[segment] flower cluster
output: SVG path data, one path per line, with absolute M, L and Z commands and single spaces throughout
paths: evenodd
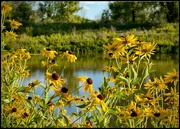
M 94 128 L 92 127 L 103 128 L 110 127 L 109 123 L 113 122 L 118 127 L 131 127 L 147 128 L 149 124 L 154 127 L 178 127 L 179 109 L 179 94 L 178 90 L 179 74 L 175 69 L 163 76 L 153 78 L 145 82 L 145 81 L 150 74 L 153 62 L 151 62 L 151 57 L 155 52 L 156 44 L 152 43 L 142 42 L 132 35 L 129 35 L 114 39 L 112 43 L 104 46 L 109 59 L 110 66 L 107 66 L 102 70 L 108 72 L 108 77 L 104 77 L 103 84 L 98 88 L 100 89 L 95 91 L 93 78 L 85 76 L 78 76 L 76 81 L 83 83 L 76 90 L 82 89 L 84 92 L 84 96 L 74 96 L 73 93 L 69 87 L 65 78 L 62 73 L 54 69 L 54 66 L 59 66 L 56 56 L 66 57 L 67 61 L 74 64 L 77 59 L 78 58 L 69 51 L 67 51 L 60 55 L 55 51 L 50 48 L 44 48 L 42 54 L 43 58 L 42 65 L 46 67 L 45 78 L 45 83 L 35 79 L 25 86 L 22 85 L 24 78 L 28 77 L 29 73 L 27 69 L 27 60 L 31 58 L 30 53 L 23 49 L 19 49 L 13 52 L 8 52 L 2 55 L 2 85 L 1 89 L 2 93 L 2 120 L 1 126 L 12 128 L 17 127 L 38 128 L 36 127 L 44 128 L 48 127 L 55 128 L 69 128 L 71 127 L 76 128 L 81 127 Z M 66 107 L 71 107 L 72 105 L 76 105 L 77 111 L 72 111 L 71 115 L 67 115 Z M 11 24 L 11 27 L 15 29 L 22 25 L 10 20 Z M 38 96 L 37 91 L 40 87 L 43 93 Z M 114 61 L 116 65 L 113 65 L 112 61 Z M 113 85 L 109 85 L 110 81 Z

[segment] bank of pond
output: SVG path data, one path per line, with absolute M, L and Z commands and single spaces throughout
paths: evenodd
M 11 37 L 6 37 L 3 40 L 5 44 L 4 49 L 10 51 L 16 50 L 19 48 L 24 48 L 31 53 L 40 53 L 41 51 L 44 47 L 48 47 L 58 52 L 63 51 L 69 50 L 70 51 L 80 53 L 86 53 L 95 52 L 102 53 L 104 50 L 103 45 L 107 45 L 108 43 L 112 43 L 112 39 L 132 34 L 139 40 L 145 42 L 153 42 L 157 43 L 156 53 L 178 53 L 179 49 L 179 37 L 178 24 L 172 23 L 174 24 L 169 24 L 162 26 L 157 27 L 152 25 L 151 29 L 139 28 L 133 28 L 126 30 L 114 27 L 113 25 L 109 27 L 104 27 L 97 29 L 84 29 L 79 30 L 77 26 L 71 26 L 68 32 L 61 31 L 57 32 L 58 31 L 53 31 L 53 33 L 49 34 L 43 33 L 44 28 L 41 28 L 42 33 L 41 35 L 35 34 L 37 35 L 33 35 L 34 31 L 35 30 L 40 27 L 35 28 L 31 27 L 25 27 L 25 32 L 20 34 L 16 40 L 12 40 Z M 57 24 L 56 26 L 56 30 L 58 28 Z

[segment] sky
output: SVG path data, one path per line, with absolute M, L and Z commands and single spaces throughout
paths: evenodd
M 101 18 L 101 15 L 104 9 L 108 9 L 109 8 L 108 5 L 109 1 L 80 1 L 80 7 L 83 7 L 83 9 L 78 12 L 77 15 L 82 16 L 80 17 L 84 17 L 91 20 L 97 20 Z

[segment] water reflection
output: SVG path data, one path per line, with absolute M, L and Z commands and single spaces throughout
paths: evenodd
M 53 68 L 53 70 L 62 75 L 62 78 L 66 79 L 65 87 L 66 85 L 71 93 L 73 91 L 83 84 L 83 82 L 77 82 L 76 78 L 79 76 L 86 76 L 92 78 L 93 82 L 93 87 L 96 91 L 100 87 L 103 81 L 103 76 L 107 77 L 108 73 L 102 71 L 102 69 L 105 66 L 115 65 L 115 62 L 112 62 L 112 64 L 110 64 L 108 59 L 103 59 L 101 55 L 88 56 L 84 56 L 80 55 L 82 56 L 77 56 L 78 58 L 75 63 L 71 63 L 66 61 L 67 60 L 63 60 L 59 57 L 56 58 L 58 66 Z M 153 73 L 147 78 L 146 78 L 145 82 L 147 82 L 155 77 L 157 77 L 162 76 L 168 72 L 172 72 L 174 68 L 175 69 L 178 70 L 179 63 L 178 59 L 178 55 L 164 55 L 160 54 L 162 55 L 155 55 L 152 59 L 153 65 L 152 69 L 156 70 L 157 71 Z M 46 69 L 42 66 L 41 62 L 44 58 L 42 56 L 36 55 L 32 55 L 32 57 L 28 62 L 28 68 L 30 71 L 30 76 L 24 80 L 23 85 L 27 85 L 31 82 L 35 80 L 38 80 L 45 84 L 45 71 Z M 72 95 L 76 95 L 81 96 L 85 95 L 84 91 L 81 87 L 80 89 L 75 91 Z M 66 108 L 67 112 L 68 116 L 71 112 L 76 111 L 76 108 L 71 108 L 76 106 L 74 105 L 73 105 Z M 36 92 L 39 96 L 40 95 L 44 92 L 43 91 L 42 87 L 38 87 L 37 89 L 36 87 Z M 55 93 L 53 91 L 49 92 L 50 97 L 51 95 Z M 63 71 L 63 69 L 65 65 L 65 69 Z

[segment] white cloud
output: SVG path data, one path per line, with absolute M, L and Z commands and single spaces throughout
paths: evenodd
M 80 3 L 87 4 L 105 4 L 109 2 L 110 1 L 80 1 Z
M 90 8 L 86 6 L 83 6 L 84 11 L 85 10 L 89 10 Z

